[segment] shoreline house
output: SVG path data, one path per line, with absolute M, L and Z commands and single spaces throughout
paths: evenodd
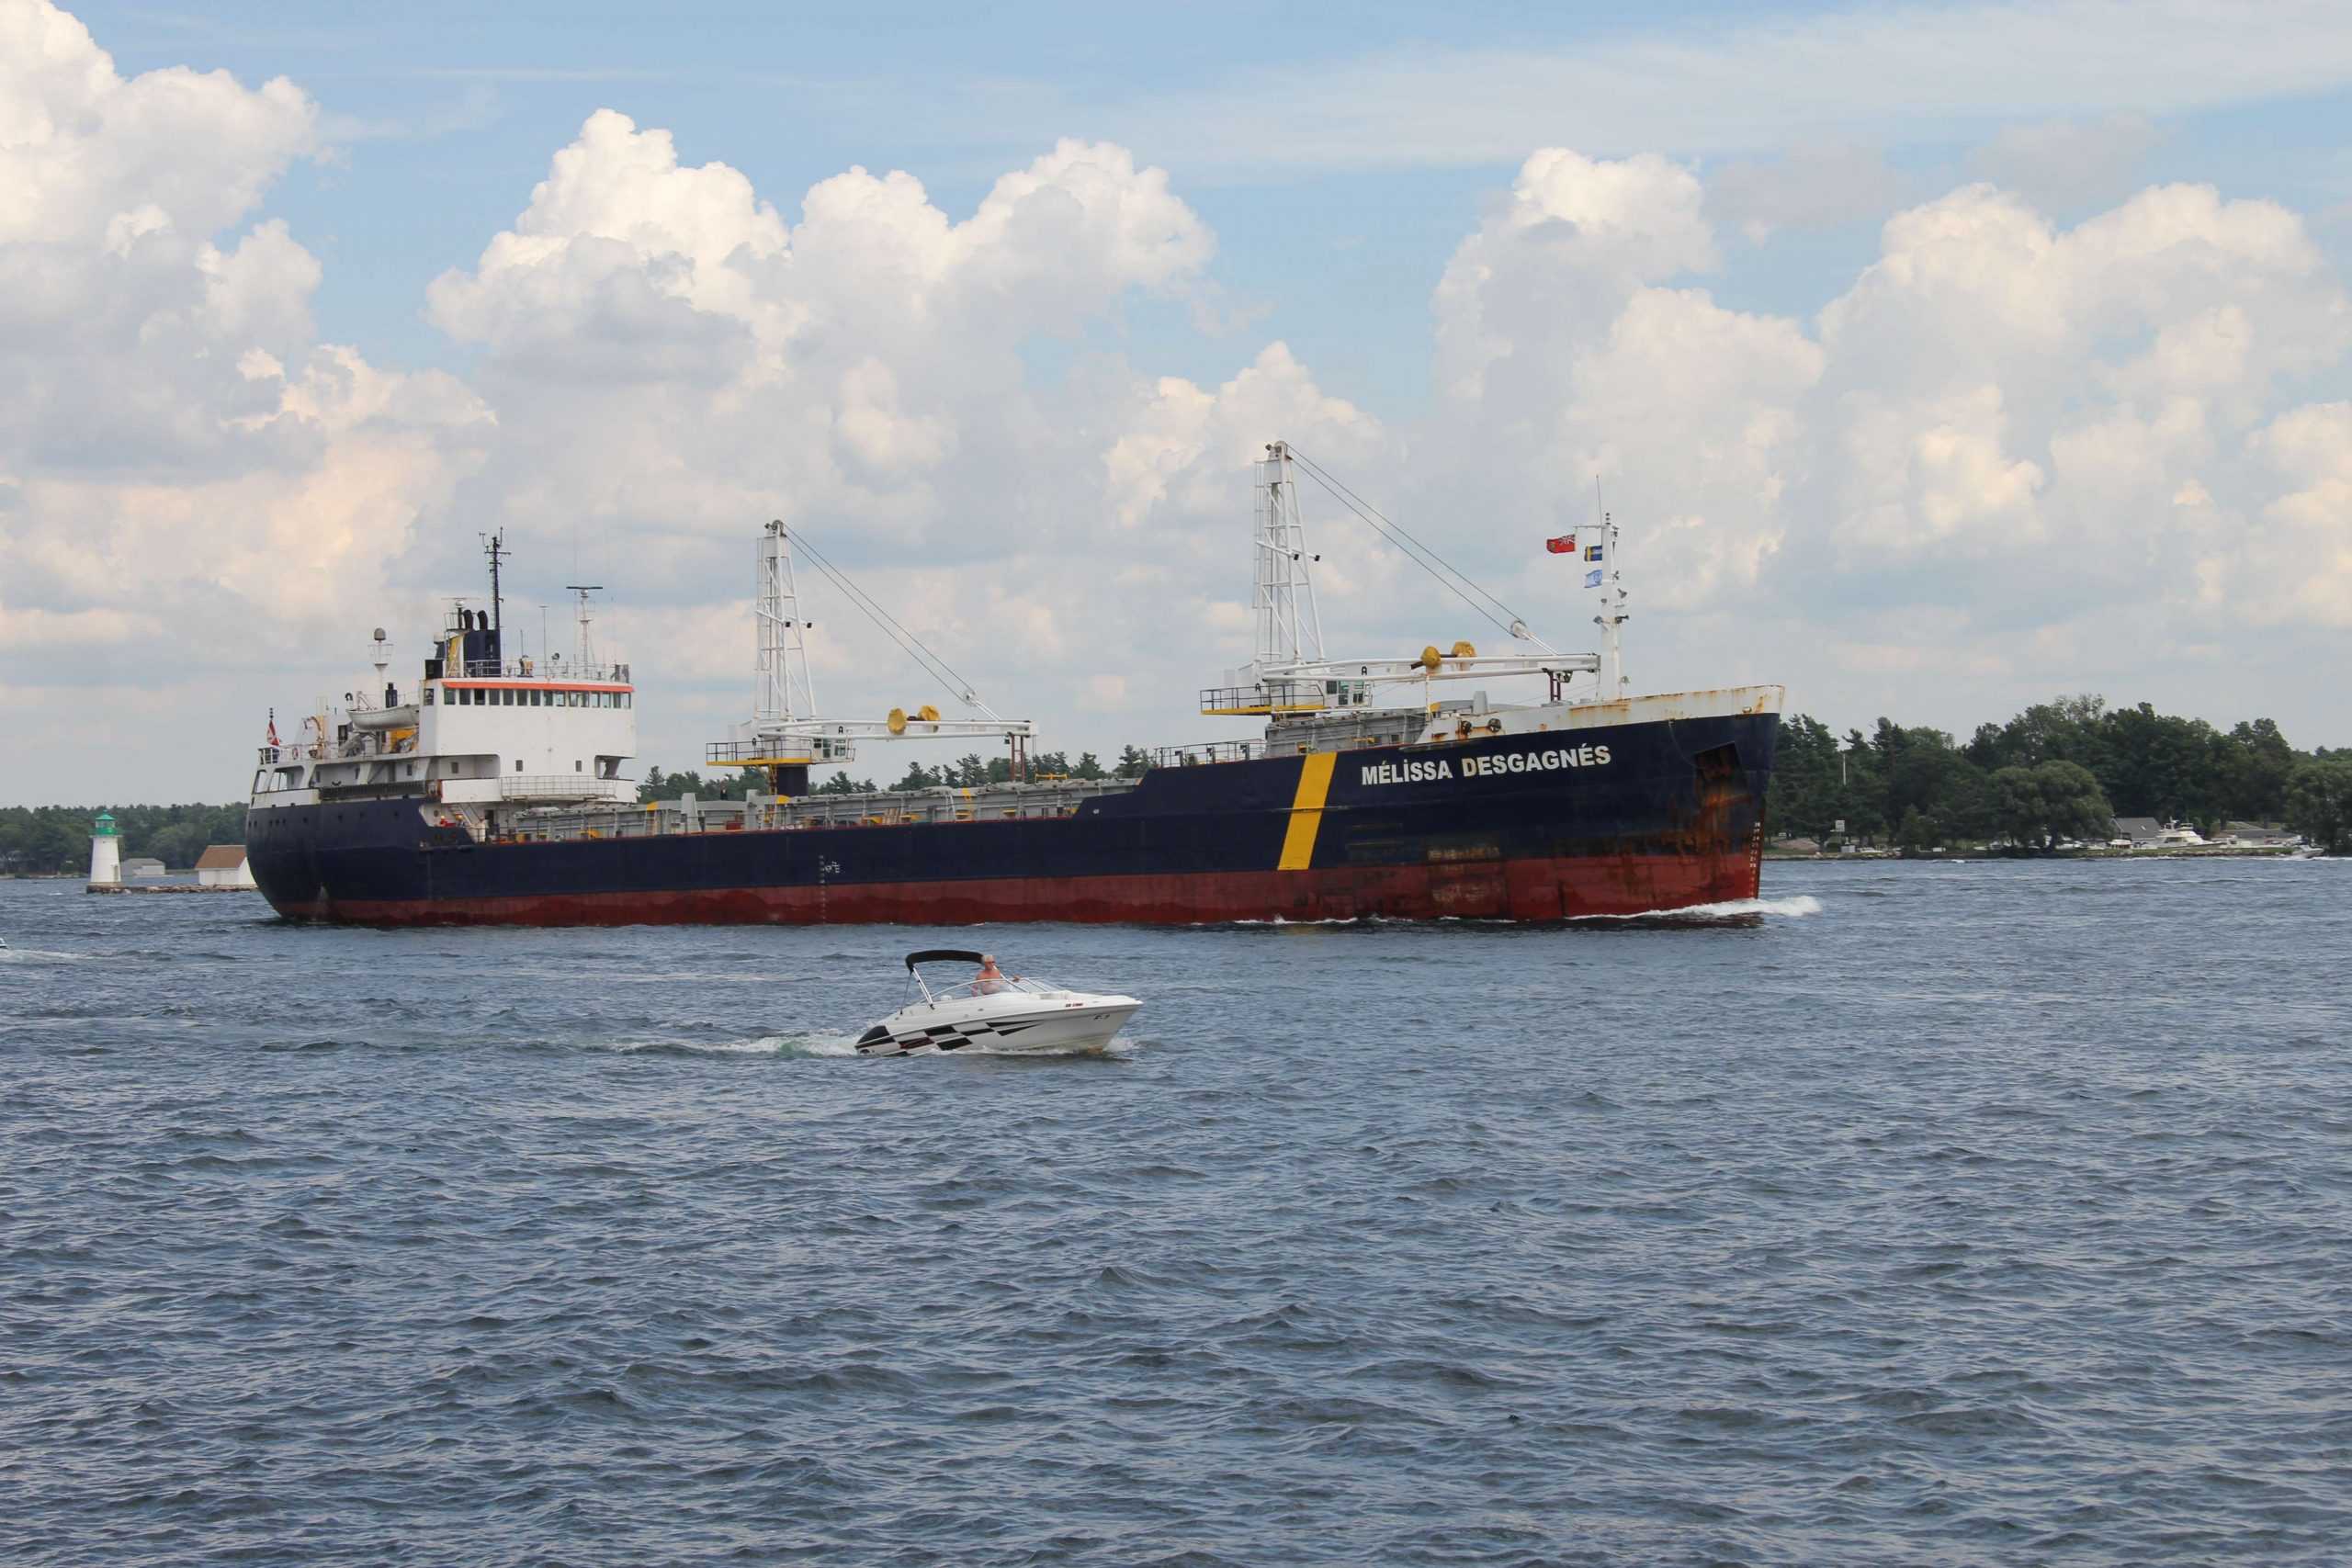
M 242 845 L 212 845 L 206 849 L 197 862 L 196 869 L 199 886 L 210 887 L 254 888 L 256 885 L 249 868 L 245 848 Z
M 2243 848 L 2291 848 L 2302 844 L 2302 835 L 2283 828 L 2274 828 L 2241 821 L 2227 822 L 2213 842 Z
M 119 877 L 124 880 L 137 879 L 149 880 L 162 879 L 170 874 L 163 860 L 151 857 L 130 857 L 119 862 Z
M 2154 848 L 2158 844 L 2165 830 L 2163 825 L 2154 818 L 2145 817 L 2118 817 L 2113 819 L 2114 836 L 2111 841 L 2113 847 L 2137 850 Z

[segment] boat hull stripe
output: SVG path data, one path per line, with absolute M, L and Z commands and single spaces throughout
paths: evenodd
M 1193 924 L 1261 920 L 1453 918 L 1550 920 L 1592 916 L 1625 916 L 1756 897 L 1756 863 L 1744 844 L 1707 855 L 1610 854 L 1488 863 L 1473 867 L 1379 866 L 1190 874 L 934 881 L 812 887 L 752 886 L 671 892 L 555 893 L 481 898 L 336 899 L 296 915 L 380 925 L 531 924 L 536 925 L 904 923 L 942 924 L 1040 921 Z
M 1283 871 L 1302 871 L 1310 867 L 1338 756 L 1334 752 L 1319 752 L 1303 758 L 1300 777 L 1277 867 Z

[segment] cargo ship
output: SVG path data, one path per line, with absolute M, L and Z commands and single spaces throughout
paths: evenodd
M 865 720 L 819 717 L 808 671 L 792 531 L 771 522 L 757 539 L 753 712 L 705 756 L 750 782 L 739 796 L 636 801 L 635 684 L 628 664 L 599 660 L 584 587 L 572 656 L 508 657 L 498 573 L 504 547 L 489 538 L 489 606 L 459 601 L 405 691 L 375 631 L 375 680 L 314 709 L 282 740 L 273 716 L 254 775 L 246 827 L 251 872 L 273 908 L 288 919 L 383 925 L 1075 921 L 1176 923 L 1452 919 L 1541 921 L 1640 914 L 1753 898 L 1758 890 L 1766 795 L 1783 693 L 1773 685 L 1630 696 L 1619 658 L 1627 599 L 1611 522 L 1568 549 L 1600 606 L 1599 652 L 1555 650 L 1516 616 L 1499 620 L 1510 650 L 1482 654 L 1467 640 L 1393 658 L 1334 659 L 1324 650 L 1292 448 L 1274 442 L 1259 467 L 1253 525 L 1255 658 L 1200 694 L 1203 714 L 1260 722 L 1252 738 L 1161 749 L 1131 778 L 1038 777 L 1030 762 L 1035 725 L 1000 716 L 803 538 L 800 550 L 960 699 L 969 715 L 948 719 L 929 705 Z M 1008 779 L 972 786 L 812 793 L 811 772 L 853 761 L 860 743 L 984 737 L 1009 751 Z M 1525 702 L 1491 701 L 1484 686 L 1515 681 L 1535 687 Z

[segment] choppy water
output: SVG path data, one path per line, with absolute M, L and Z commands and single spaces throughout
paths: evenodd
M 2346 1561 L 2352 1521 L 2352 864 L 2217 862 L 1768 867 L 1769 900 L 1743 923 L 1574 928 L 997 929 L 983 939 L 1019 970 L 1146 997 L 1127 1044 L 1105 1058 L 865 1060 L 845 1053 L 855 1030 L 897 1004 L 897 955 L 944 933 L 893 930 L 389 933 L 289 929 L 245 897 L 86 897 L 68 884 L 0 884 L 0 1558 L 13 1563 L 466 1562 L 1288 1562 Z

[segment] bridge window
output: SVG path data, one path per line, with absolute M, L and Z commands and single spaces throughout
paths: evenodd
M 518 774 L 524 770 L 524 761 L 520 759 L 516 759 L 514 764 L 514 770 Z

